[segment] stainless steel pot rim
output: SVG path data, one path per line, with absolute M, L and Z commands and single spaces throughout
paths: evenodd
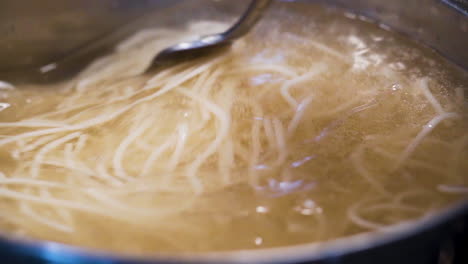
M 95 263 L 111 263 L 115 262 L 136 263 L 214 263 L 266 263 L 270 264 L 279 263 L 295 263 L 303 261 L 312 261 L 337 258 L 341 256 L 385 245 L 417 235 L 443 225 L 465 213 L 468 213 L 468 200 L 464 200 L 442 209 L 435 214 L 429 215 L 420 219 L 412 220 L 391 226 L 384 232 L 368 232 L 332 240 L 328 242 L 322 242 L 275 248 L 218 252 L 196 253 L 167 254 L 161 253 L 139 256 L 127 254 L 120 254 L 68 245 L 55 242 L 18 238 L 0 233 L 0 246 L 6 245 L 18 254 L 34 257 L 44 260 L 63 263 L 81 263 L 91 261 Z

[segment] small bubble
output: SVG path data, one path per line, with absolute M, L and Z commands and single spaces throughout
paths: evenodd
M 254 168 L 257 170 L 266 170 L 271 168 L 267 165 L 263 164 L 258 164 L 260 165 L 256 165 Z
M 304 201 L 303 206 L 306 208 L 312 208 L 316 206 L 315 202 L 313 200 L 309 199 L 308 199 Z
M 257 206 L 256 208 L 256 212 L 259 213 L 264 214 L 268 212 L 269 211 L 267 207 L 261 206 Z
M 261 237 L 256 237 L 254 241 L 255 245 L 259 246 L 260 245 L 263 243 L 263 238 Z
M 10 107 L 11 105 L 8 103 L 0 103 L 0 111 L 2 111 Z
M 324 211 L 323 210 L 322 208 L 317 206 L 317 205 L 313 200 L 309 199 L 306 199 L 301 205 L 295 207 L 294 210 L 301 214 L 302 215 L 309 216 L 315 214 L 320 214 Z
M 314 212 L 314 210 L 309 208 L 304 208 L 306 209 L 303 209 L 299 212 L 303 215 L 312 215 Z
M 394 84 L 391 86 L 391 90 L 393 91 L 397 91 L 401 89 L 401 85 L 399 84 Z
M 21 153 L 17 150 L 15 150 L 11 152 L 11 157 L 16 160 L 19 160 L 21 157 Z

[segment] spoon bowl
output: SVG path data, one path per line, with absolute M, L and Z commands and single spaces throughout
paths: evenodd
M 204 36 L 192 41 L 182 42 L 167 48 L 158 53 L 153 60 L 152 63 L 148 69 L 152 69 L 156 66 L 172 64 L 187 60 L 213 52 L 227 46 L 235 40 L 243 36 L 250 31 L 251 28 L 255 25 L 272 0 L 252 0 L 252 1 L 246 11 L 238 21 L 233 26 L 223 33 L 215 34 Z

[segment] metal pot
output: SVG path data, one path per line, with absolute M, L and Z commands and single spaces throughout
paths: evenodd
M 50 263 L 87 263 L 91 264 L 158 263 L 319 263 L 393 264 L 397 263 L 430 264 L 468 263 L 467 254 L 463 250 L 463 243 L 468 244 L 468 201 L 463 201 L 444 210 L 432 217 L 396 226 L 392 232 L 383 234 L 362 234 L 319 244 L 311 244 L 262 250 L 253 250 L 199 254 L 185 254 L 174 256 L 161 254 L 147 257 L 135 257 L 82 249 L 53 242 L 26 240 L 21 240 L 0 234 L 0 263 L 25 263 L 29 264 Z M 11 69 L 35 68 L 48 63 L 45 59 L 70 53 L 114 28 L 130 21 L 144 14 L 146 10 L 157 8 L 163 10 L 182 1 L 154 0 L 137 1 L 107 0 L 98 1 L 48 0 L 39 2 L 23 1 L 4 0 L 0 4 L 0 70 Z M 459 66 L 462 71 L 468 71 L 468 6 L 465 0 L 395 0 L 391 1 L 373 0 L 314 0 L 305 2 L 319 2 L 344 8 L 374 20 L 431 47 Z M 46 27 L 58 19 L 62 19 L 65 12 L 70 12 L 79 18 L 65 27 L 60 34 L 43 34 L 33 29 Z M 55 41 L 60 44 L 54 49 L 55 55 L 41 43 L 54 43 L 49 41 Z M 16 59 L 18 55 L 27 51 L 28 56 L 22 56 L 22 60 Z M 223 1 L 239 7 L 239 1 Z M 34 43 L 28 46 L 23 43 Z

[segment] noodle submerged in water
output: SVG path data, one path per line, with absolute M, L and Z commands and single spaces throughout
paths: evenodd
M 154 45 L 168 45 L 160 41 L 171 37 L 172 31 L 146 28 L 119 45 L 113 53 L 96 61 L 74 79 L 48 87 L 17 85 L 0 82 L 1 103 L 0 108 L 0 230 L 18 235 L 62 242 L 75 245 L 134 253 L 208 251 L 269 247 L 323 241 L 367 231 L 385 232 L 391 225 L 426 216 L 443 207 L 468 195 L 468 132 L 466 90 L 466 78 L 435 55 L 371 24 L 350 19 L 333 10 L 290 4 L 277 4 L 253 32 L 222 54 L 184 63 L 153 74 L 141 75 L 156 51 Z M 220 22 L 209 21 L 196 24 L 201 27 L 224 26 Z

